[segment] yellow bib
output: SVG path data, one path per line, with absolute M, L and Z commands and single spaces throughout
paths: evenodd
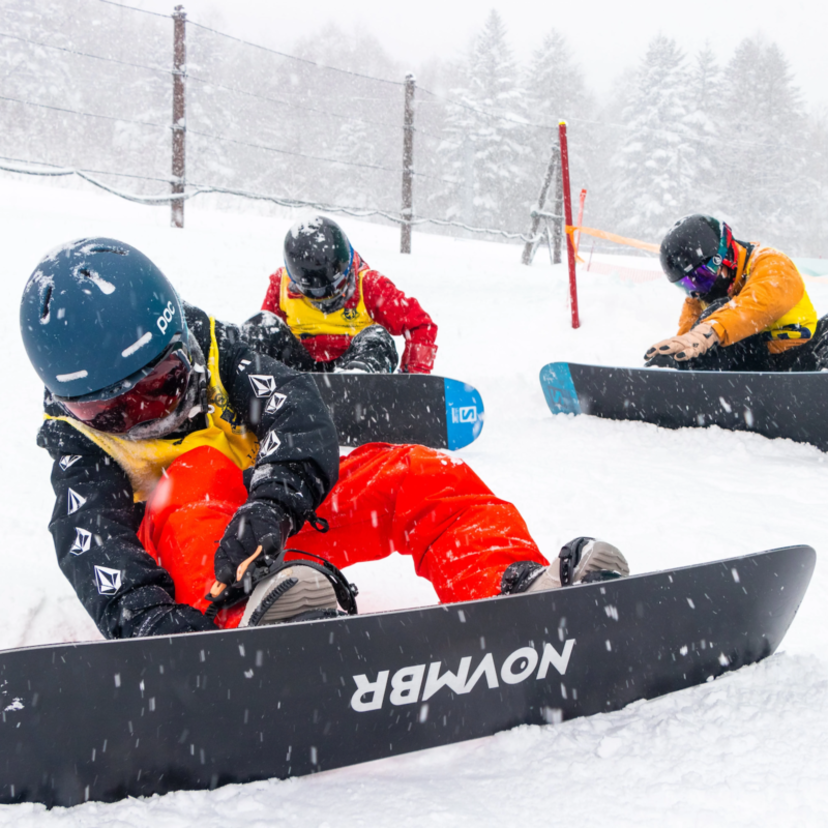
M 818 319 L 816 311 L 803 284 L 803 294 L 799 302 L 788 312 L 767 327 L 764 332 L 766 338 L 770 340 L 807 340 L 814 336 Z M 746 281 L 750 277 L 751 261 L 748 261 L 745 274 Z
M 286 314 L 288 327 L 296 336 L 309 335 L 314 336 L 324 334 L 355 336 L 362 330 L 375 323 L 368 313 L 364 301 L 362 281 L 367 268 L 359 272 L 357 287 L 359 294 L 358 306 L 354 309 L 343 308 L 338 311 L 328 314 L 323 313 L 315 304 L 304 297 L 290 297 L 289 292 L 289 278 L 285 272 L 281 280 L 279 303 L 281 310 Z
M 806 290 L 797 305 L 766 329 L 766 335 L 773 340 L 807 340 L 814 336 L 817 323 L 817 314 Z
M 163 472 L 177 458 L 193 449 L 208 445 L 218 450 L 244 471 L 255 463 L 259 447 L 255 434 L 242 426 L 233 426 L 236 416 L 230 405 L 227 393 L 220 379 L 218 346 L 215 335 L 215 320 L 211 318 L 207 393 L 209 405 L 206 416 L 208 424 L 206 428 L 194 432 L 181 439 L 153 439 L 133 441 L 122 436 L 109 434 L 90 427 L 70 417 L 51 417 L 47 414 L 45 419 L 57 419 L 68 423 L 101 448 L 121 466 L 132 483 L 135 502 L 147 501 Z

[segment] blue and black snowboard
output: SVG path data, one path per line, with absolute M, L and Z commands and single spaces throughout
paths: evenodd
M 541 369 L 540 380 L 548 406 L 553 413 L 587 414 L 610 419 L 642 421 L 669 428 L 718 426 L 729 430 L 754 432 L 770 438 L 784 438 L 812 444 L 824 451 L 828 450 L 828 372 L 735 372 L 691 371 L 654 368 L 618 368 L 560 362 L 548 364 Z
M 24 649 L 0 653 L 0 803 L 32 802 L 68 806 L 90 800 L 108 801 L 185 789 L 210 789 L 230 783 L 297 776 L 488 735 L 523 724 L 545 724 L 618 709 L 633 702 L 697 685 L 772 655 L 781 642 L 806 591 L 816 561 L 812 547 L 796 546 L 705 564 L 550 591 L 393 612 L 261 628 Z
M 419 444 L 435 448 L 459 449 L 473 442 L 480 435 L 484 418 L 484 406 L 479 392 L 472 386 L 456 380 L 431 375 L 413 374 L 367 374 L 322 373 L 313 374 L 325 403 L 331 414 L 342 446 L 358 446 L 369 442 L 408 443 Z

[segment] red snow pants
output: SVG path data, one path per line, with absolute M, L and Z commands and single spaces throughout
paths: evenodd
M 502 574 L 510 564 L 520 561 L 547 563 L 529 534 L 525 522 L 512 504 L 497 498 L 466 464 L 443 453 L 417 445 L 392 445 L 376 443 L 365 445 L 341 460 L 339 481 L 316 513 L 330 524 L 328 533 L 318 533 L 308 524 L 288 541 L 290 547 L 322 556 L 337 567 L 384 558 L 394 552 L 411 555 L 417 575 L 429 579 L 442 603 L 499 595 Z M 176 586 L 176 600 L 204 611 L 209 604 L 203 598 L 214 581 L 213 556 L 234 511 L 248 499 L 239 468 L 213 447 L 200 447 L 180 457 L 167 470 L 148 503 L 138 536 L 147 551 L 169 572 Z M 238 606 L 219 614 L 218 623 L 226 627 L 237 627 L 244 608 Z

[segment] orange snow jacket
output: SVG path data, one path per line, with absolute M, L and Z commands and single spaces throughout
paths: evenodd
M 763 333 L 768 342 L 768 351 L 775 354 L 799 346 L 814 335 L 817 322 L 817 314 L 806 291 L 802 278 L 792 260 L 781 252 L 769 247 L 756 246 L 749 249 L 734 241 L 737 257 L 737 271 L 728 292 L 731 301 L 705 319 L 715 330 L 722 346 L 729 346 L 757 333 Z M 678 335 L 688 332 L 708 305 L 701 299 L 688 297 L 683 306 L 679 324 Z

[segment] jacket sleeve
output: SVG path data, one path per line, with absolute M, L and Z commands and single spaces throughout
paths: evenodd
M 436 340 L 438 328 L 430 316 L 421 306 L 416 298 L 408 297 L 393 284 L 388 278 L 373 270 L 368 270 L 363 277 L 363 294 L 366 308 L 373 319 L 395 336 L 403 336 L 406 341 L 405 349 L 399 366 L 402 371 L 430 372 L 437 352 Z
M 337 432 L 312 376 L 296 372 L 270 357 L 254 351 L 239 340 L 222 351 L 220 362 L 220 374 L 232 406 L 247 427 L 257 435 L 260 447 L 249 487 L 249 501 L 264 500 L 276 503 L 291 517 L 295 533 L 310 518 L 338 480 L 339 453 Z
M 282 276 L 285 274 L 284 268 L 280 268 L 269 277 L 269 283 L 265 298 L 262 305 L 261 310 L 268 311 L 274 314 L 286 322 L 287 320 L 286 314 L 280 309 L 279 300 Z
M 143 515 L 143 504 L 134 504 L 132 484 L 119 465 L 88 439 L 62 420 L 46 420 L 38 435 L 38 444 L 48 450 L 54 461 L 51 479 L 56 499 L 50 526 L 60 567 L 105 638 L 122 638 L 145 635 L 163 613 L 174 604 L 174 588 L 171 576 L 142 548 L 136 534 Z
M 701 314 L 703 309 L 701 302 L 698 299 L 688 296 L 683 304 L 677 334 L 681 335 L 688 332 L 696 322 Z
M 793 262 L 785 255 L 773 249 L 766 248 L 756 253 L 756 258 L 751 264 L 750 274 L 742 289 L 721 309 L 710 315 L 706 320 L 716 331 L 722 345 L 728 346 L 760 332 L 789 312 L 801 300 L 805 290 L 803 281 Z

